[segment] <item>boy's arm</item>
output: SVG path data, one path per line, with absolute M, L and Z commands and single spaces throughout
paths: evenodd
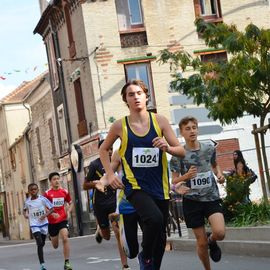
M 157 147 L 170 154 L 174 156 L 178 156 L 183 157 L 185 156 L 185 152 L 184 148 L 180 144 L 168 121 L 165 117 L 160 115 L 156 115 L 157 120 L 162 131 L 164 138 L 158 137 L 153 140 L 153 146 Z M 163 139 L 165 138 L 166 140 Z
M 123 185 L 116 175 L 115 175 L 110 163 L 109 151 L 113 144 L 117 139 L 117 138 L 121 137 L 122 129 L 122 127 L 121 120 L 118 120 L 112 125 L 106 138 L 100 147 L 99 153 L 100 155 L 100 159 L 103 165 L 109 184 L 113 189 L 122 188 L 123 188 Z
M 217 177 L 218 178 L 217 182 L 221 184 L 223 184 L 225 180 L 225 178 L 218 164 L 216 163 L 218 162 L 216 162 L 212 164 L 212 170 Z
M 91 189 L 96 188 L 101 191 L 99 185 L 99 180 L 95 180 L 94 177 L 95 179 L 95 173 L 96 169 L 93 164 L 92 161 L 89 166 L 89 170 L 83 184 L 83 188 L 84 190 L 88 190 Z
M 189 170 L 184 174 L 182 175 L 176 172 L 172 172 L 172 182 L 173 184 L 177 184 L 181 182 L 185 182 L 195 177 L 196 177 L 197 173 L 197 170 L 195 166 L 191 166 Z
M 26 209 L 23 209 L 23 214 L 26 219 L 30 218 L 29 217 L 29 213 L 28 209 L 24 208 Z

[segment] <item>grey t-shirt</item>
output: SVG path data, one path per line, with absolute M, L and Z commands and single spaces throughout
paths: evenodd
M 170 168 L 172 172 L 176 172 L 182 175 L 186 173 L 192 165 L 196 166 L 198 174 L 196 178 L 186 181 L 186 185 L 191 188 L 190 192 L 184 195 L 184 197 L 192 200 L 201 201 L 214 201 L 219 199 L 219 193 L 216 181 L 212 171 L 211 165 L 216 163 L 216 153 L 214 145 L 211 143 L 200 142 L 200 150 L 190 150 L 185 145 L 186 154 L 184 158 L 181 158 L 173 156 L 170 162 Z

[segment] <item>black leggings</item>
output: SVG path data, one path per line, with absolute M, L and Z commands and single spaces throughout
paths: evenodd
M 46 236 L 47 235 L 40 233 L 42 232 L 35 232 L 33 235 L 36 241 L 37 247 L 37 251 L 40 264 L 43 263 L 44 263 L 43 248 L 45 244 Z
M 168 217 L 168 212 L 169 200 L 157 200 L 153 198 L 142 190 L 136 190 L 127 198 L 136 210 L 140 218 L 142 224 L 143 238 L 142 246 L 143 250 L 143 257 L 146 259 L 153 259 L 154 265 L 154 270 L 159 270 L 161 265 L 163 255 L 165 250 L 166 242 L 166 228 Z

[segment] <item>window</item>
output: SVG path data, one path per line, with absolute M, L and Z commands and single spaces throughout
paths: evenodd
M 201 60 L 203 62 L 218 62 L 227 61 L 227 53 L 225 51 L 222 51 L 218 52 L 214 52 L 210 53 L 200 54 Z
M 69 45 L 69 53 L 71 58 L 75 57 L 76 53 L 75 42 L 73 36 L 73 34 L 71 20 L 69 8 L 69 6 L 68 4 L 64 2 L 65 3 L 64 10 L 65 17 L 67 30 Z
M 88 134 L 87 125 L 86 118 L 85 120 L 85 115 L 83 99 L 82 90 L 81 85 L 80 78 L 74 81 L 74 87 L 76 102 L 77 109 L 78 115 L 78 123 L 77 125 L 79 136 L 80 137 L 84 136 Z
M 126 64 L 125 67 L 126 81 L 134 79 L 138 79 L 144 81 L 144 82 L 147 86 L 149 91 L 149 96 L 148 109 L 151 110 L 155 110 L 156 108 L 155 98 L 152 80 L 151 69 L 150 63 L 148 62 L 144 62 L 146 63 L 140 63 Z
M 209 15 L 216 15 L 217 13 L 217 11 L 216 0 L 200 0 L 201 14 L 202 16 Z
M 205 20 L 207 21 L 218 22 L 222 21 L 222 16 L 221 9 L 220 0 L 194 0 L 194 4 L 195 14 L 196 17 L 201 17 Z
M 128 4 L 130 17 L 130 22 L 131 26 L 141 25 L 143 24 L 141 8 L 140 4 L 140 0 L 127 0 Z
M 49 188 L 49 184 L 47 179 L 43 180 L 42 180 L 39 182 L 40 186 L 40 194 L 42 194 L 46 192 L 46 190 L 50 189 Z
M 61 104 L 61 105 L 57 107 L 57 111 L 59 127 L 60 131 L 61 142 L 60 144 L 61 152 L 63 153 L 67 151 L 68 149 L 68 143 L 66 127 L 63 104 Z
M 141 5 L 141 1 L 139 0 L 116 0 L 116 6 L 118 21 L 119 27 L 119 31 L 124 31 L 129 29 L 142 27 L 144 26 Z
M 49 119 L 48 120 L 48 125 L 50 137 L 49 137 L 51 144 L 51 154 L 54 156 L 56 153 L 55 141 L 53 127 L 53 123 L 51 118 Z
M 16 157 L 15 152 L 16 154 L 16 150 L 15 148 L 11 148 L 9 151 L 10 155 L 10 160 L 11 166 L 14 171 L 16 171 Z
M 141 0 L 116 0 L 116 6 L 120 36 L 121 48 L 132 47 L 137 47 L 141 46 L 148 45 L 147 37 L 143 19 L 143 14 L 141 4 Z
M 59 80 L 57 67 L 56 60 L 55 49 L 53 40 L 53 36 L 51 35 L 49 35 L 47 39 L 47 46 L 49 63 L 50 71 L 50 75 L 52 87 L 52 89 L 56 90 L 58 88 L 59 84 Z
M 40 132 L 39 127 L 36 127 L 35 131 L 36 135 L 37 146 L 38 150 L 38 163 L 42 165 L 43 163 L 43 159 L 42 150 L 41 143 Z

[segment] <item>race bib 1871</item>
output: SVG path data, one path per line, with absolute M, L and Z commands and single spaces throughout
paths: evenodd
M 191 184 L 191 188 L 194 189 L 200 189 L 204 188 L 209 187 L 212 185 L 212 177 L 211 179 L 212 174 L 211 171 L 207 171 L 209 172 L 198 173 L 196 177 L 190 180 Z
M 30 214 L 33 219 L 35 219 L 39 218 L 44 215 L 45 215 L 45 211 L 44 207 L 40 208 L 33 208 L 30 210 Z
M 137 147 L 132 149 L 132 166 L 135 167 L 157 167 L 159 164 L 159 149 L 157 148 L 147 148 Z

